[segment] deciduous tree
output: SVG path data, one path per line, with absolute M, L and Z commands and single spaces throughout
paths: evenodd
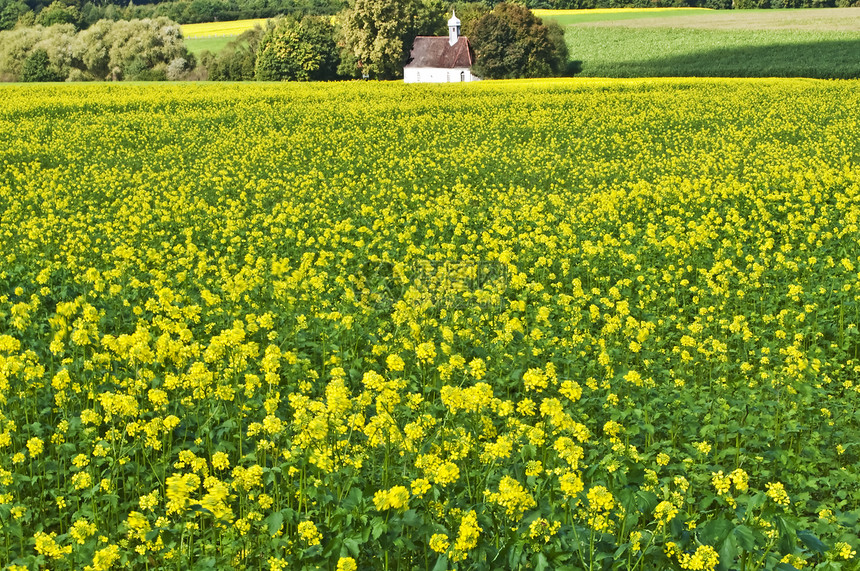
M 25 82 L 43 82 L 60 81 L 64 79 L 61 75 L 52 65 L 46 50 L 42 49 L 35 49 L 27 58 L 24 62 L 22 71 L 21 80 Z
M 440 0 L 353 0 L 349 9 L 345 12 L 343 31 L 346 44 L 356 59 L 361 71 L 371 77 L 385 79 L 400 77 L 414 39 L 417 35 L 438 33 L 440 29 L 444 30 L 445 9 Z
M 475 74 L 488 79 L 553 76 L 562 74 L 566 68 L 568 54 L 562 29 L 554 22 L 546 25 L 528 9 L 518 4 L 499 3 L 492 11 L 475 21 L 470 27 L 470 40 L 476 52 Z
M 334 39 L 334 29 L 330 22 L 324 18 L 308 16 L 300 22 L 290 18 L 284 18 L 264 36 L 258 48 L 255 69 L 256 79 L 266 81 L 301 81 L 335 79 L 339 60 L 337 46 Z

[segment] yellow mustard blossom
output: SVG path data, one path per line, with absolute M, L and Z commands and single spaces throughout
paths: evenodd
M 705 545 L 700 545 L 692 555 L 687 553 L 679 553 L 678 558 L 682 569 L 705 571 L 713 571 L 719 562 L 719 555 L 713 547 Z
M 445 553 L 450 545 L 449 538 L 446 534 L 436 533 L 438 534 L 433 534 L 429 542 L 429 547 L 434 551 L 438 553 Z
M 320 545 L 322 536 L 315 524 L 311 521 L 303 521 L 298 524 L 298 533 L 301 540 L 308 546 Z
M 483 493 L 489 502 L 494 503 L 503 508 L 506 517 L 513 521 L 517 521 L 521 519 L 525 511 L 534 507 L 536 503 L 532 495 L 516 479 L 504 475 L 499 483 L 498 492 L 492 492 L 487 490 Z

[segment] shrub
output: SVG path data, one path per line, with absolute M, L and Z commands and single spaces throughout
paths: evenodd
M 35 49 L 27 58 L 24 63 L 21 80 L 25 82 L 45 82 L 62 81 L 64 78 L 52 66 L 47 52 L 43 49 Z

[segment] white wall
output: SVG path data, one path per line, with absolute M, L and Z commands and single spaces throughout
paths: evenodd
M 404 83 L 441 83 L 467 81 L 478 81 L 479 77 L 473 76 L 469 68 L 422 68 L 406 67 L 404 70 Z

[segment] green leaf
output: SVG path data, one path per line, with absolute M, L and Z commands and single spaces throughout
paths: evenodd
M 446 571 L 448 566 L 448 561 L 446 555 L 440 555 L 437 559 L 432 571 Z
M 281 528 L 284 520 L 284 515 L 280 512 L 275 512 L 265 519 L 268 527 L 268 532 L 270 536 L 274 536 Z
M 704 544 L 713 546 L 722 544 L 732 531 L 733 525 L 729 520 L 720 518 L 713 520 L 707 522 L 700 527 L 697 535 L 700 541 Z
M 351 537 L 344 540 L 342 546 L 342 552 L 341 556 L 344 556 L 343 552 L 347 550 L 351 557 L 357 558 L 359 554 L 359 550 L 361 542 L 355 537 Z
M 518 543 L 513 546 L 509 552 L 508 557 L 508 568 L 512 569 L 516 569 L 521 567 L 521 558 L 523 551 L 523 547 L 521 543 Z
M 535 564 L 535 571 L 544 571 L 549 568 L 549 563 L 546 557 L 543 553 L 538 553 Z
M 738 555 L 738 550 L 733 536 L 729 536 L 726 541 L 724 541 L 719 551 L 719 558 L 718 569 L 721 571 L 727 571 L 732 568 L 735 561 Z
M 371 535 L 374 540 L 378 539 L 381 535 L 387 531 L 388 527 L 382 518 L 376 517 L 371 522 Z
M 796 535 L 807 548 L 818 553 L 824 553 L 828 551 L 827 545 L 825 544 L 812 533 L 806 530 L 799 530 Z
M 738 546 L 747 551 L 753 551 L 755 548 L 755 537 L 752 530 L 748 527 L 742 524 L 733 529 L 733 535 L 735 536 Z
M 841 571 L 842 567 L 842 563 L 828 561 L 819 564 L 813 569 L 816 571 Z

